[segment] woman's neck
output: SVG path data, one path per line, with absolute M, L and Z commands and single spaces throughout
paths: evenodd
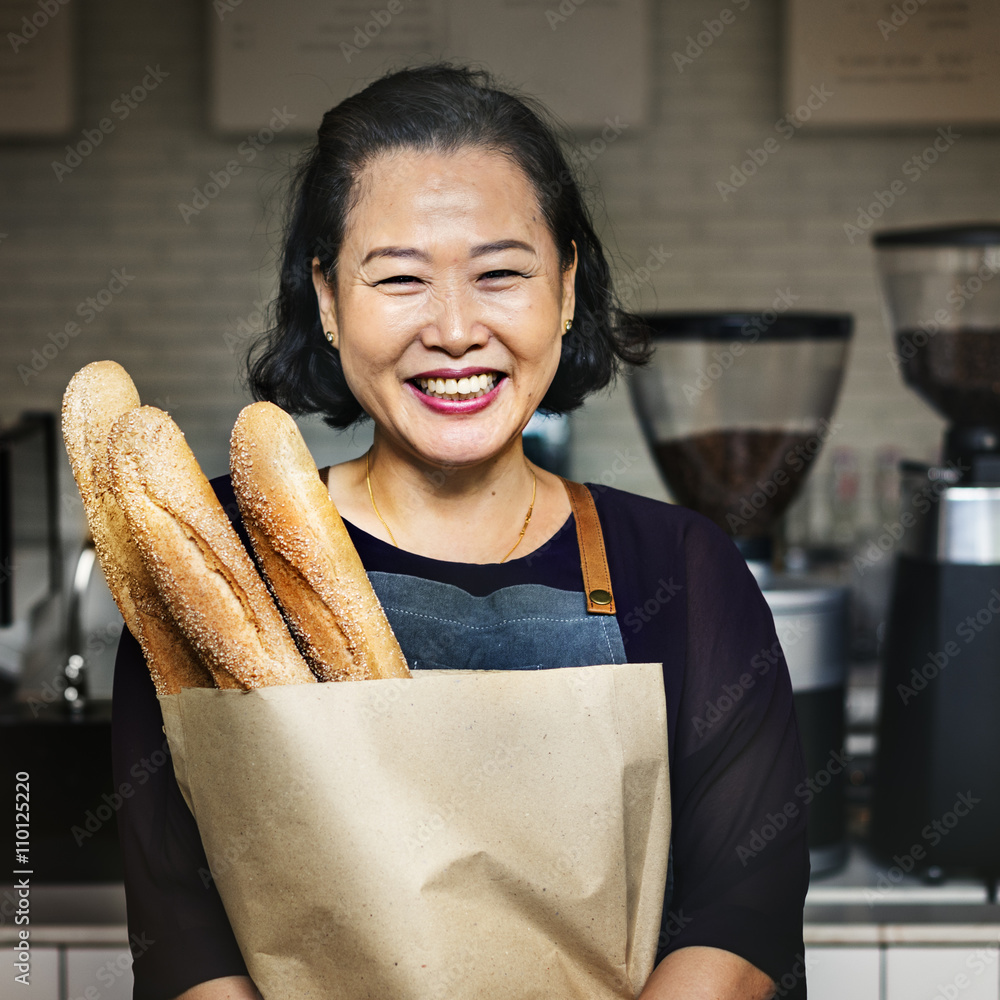
M 519 438 L 505 454 L 472 467 L 445 467 L 428 465 L 398 453 L 377 437 L 369 454 L 329 470 L 330 494 L 343 517 L 367 532 L 414 553 L 448 561 L 488 563 L 527 555 L 555 533 L 569 514 L 568 500 L 559 478 L 531 465 L 524 456 Z

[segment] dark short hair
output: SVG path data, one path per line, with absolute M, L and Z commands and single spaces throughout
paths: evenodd
M 348 215 L 358 197 L 358 179 L 365 167 L 381 155 L 402 149 L 450 152 L 469 147 L 495 150 L 511 157 L 531 181 L 564 270 L 572 264 L 574 242 L 577 248 L 576 305 L 572 329 L 564 336 L 558 370 L 539 408 L 550 413 L 566 413 L 579 406 L 590 392 L 606 387 L 625 363 L 644 363 L 650 351 L 643 324 L 620 308 L 612 290 L 609 266 L 578 185 L 562 151 L 558 132 L 545 109 L 533 100 L 500 90 L 488 73 L 443 63 L 389 73 L 325 113 L 315 144 L 307 151 L 294 176 L 273 324 L 251 348 L 246 364 L 253 398 L 271 400 L 293 414 L 319 413 L 330 426 L 346 428 L 365 415 L 346 383 L 338 353 L 325 339 L 312 280 L 312 260 L 317 257 L 329 280 L 334 280 Z

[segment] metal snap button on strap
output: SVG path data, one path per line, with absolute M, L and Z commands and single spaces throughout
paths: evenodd
M 608 591 L 601 589 L 595 589 L 589 592 L 589 598 L 591 602 L 597 605 L 602 606 L 610 605 L 612 601 L 612 596 Z

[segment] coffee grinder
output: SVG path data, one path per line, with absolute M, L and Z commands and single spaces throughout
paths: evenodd
M 873 847 L 884 858 L 912 854 L 918 868 L 973 869 L 996 877 L 1000 869 L 1000 466 L 1000 223 L 886 231 L 873 237 L 888 321 L 895 337 L 895 357 L 905 382 L 948 421 L 940 464 L 901 463 L 901 508 L 896 529 L 895 574 L 884 648 L 872 832 Z
M 662 477 L 677 501 L 709 517 L 730 534 L 751 568 L 770 606 L 790 671 L 809 777 L 818 783 L 805 789 L 799 805 L 809 806 L 809 844 L 813 873 L 833 870 L 846 858 L 843 749 L 847 653 L 847 589 L 779 574 L 772 567 L 774 525 L 798 492 L 815 457 L 835 430 L 830 420 L 843 375 L 853 319 L 847 315 L 791 312 L 727 313 L 668 314 L 643 317 L 653 333 L 654 355 L 649 365 L 632 373 L 630 384 L 635 411 Z

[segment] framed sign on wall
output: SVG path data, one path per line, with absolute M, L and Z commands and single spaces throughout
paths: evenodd
M 817 87 L 829 95 L 822 112 L 811 119 L 809 127 L 869 126 L 1000 125 L 1000 4 L 995 0 L 786 0 L 785 63 L 785 99 L 791 108 L 802 105 Z
M 607 118 L 638 127 L 645 118 L 649 61 L 648 0 L 489 0 L 346 0 L 332 5 L 328 0 L 301 0 L 291 5 L 278 0 L 214 0 L 211 12 L 211 122 L 219 132 L 236 132 L 258 127 L 283 107 L 292 116 L 289 131 L 314 133 L 324 111 L 391 68 L 442 58 L 487 67 L 506 82 L 540 98 L 570 126 L 583 131 L 605 128 Z
M 70 130 L 75 121 L 74 66 L 74 8 L 67 0 L 41 6 L 36 0 L 5 0 L 0 7 L 0 135 L 15 137 L 39 137 L 61 135 Z

